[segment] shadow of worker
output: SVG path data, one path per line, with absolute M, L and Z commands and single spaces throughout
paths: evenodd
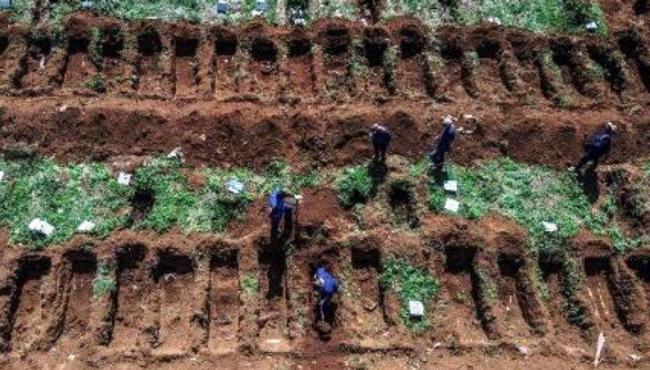
M 368 164 L 368 172 L 371 177 L 372 181 L 372 187 L 371 192 L 372 196 L 376 195 L 378 187 L 385 182 L 388 172 L 388 168 L 385 163 L 386 162 L 380 161 L 373 161 Z

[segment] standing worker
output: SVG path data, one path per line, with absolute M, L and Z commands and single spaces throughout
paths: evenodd
M 385 162 L 387 149 L 388 149 L 391 139 L 391 135 L 389 131 L 386 127 L 376 123 L 377 124 L 373 124 L 370 130 L 370 137 L 373 145 L 374 151 L 374 162 Z
M 584 145 L 585 153 L 574 169 L 576 172 L 584 174 L 583 170 L 586 164 L 592 163 L 588 170 L 594 171 L 597 167 L 601 158 L 610 154 L 612 143 L 612 138 L 617 129 L 617 127 L 612 122 L 608 122 L 603 126 L 591 135 Z
M 333 297 L 338 291 L 338 284 L 336 280 L 326 268 L 320 265 L 316 270 L 314 277 L 314 284 L 319 290 L 319 311 L 321 320 L 326 321 L 325 313 L 329 311 L 331 301 Z
M 442 120 L 443 128 L 442 132 L 434 139 L 435 150 L 430 154 L 430 158 L 434 166 L 434 169 L 439 173 L 442 169 L 444 165 L 446 153 L 451 150 L 451 146 L 456 136 L 456 127 L 452 116 L 448 115 Z
M 275 242 L 280 234 L 280 223 L 284 217 L 284 232 L 291 230 L 293 219 L 293 206 L 286 204 L 286 198 L 292 196 L 291 194 L 280 189 L 276 189 L 272 193 L 269 198 L 270 213 L 269 216 L 271 220 L 271 240 Z

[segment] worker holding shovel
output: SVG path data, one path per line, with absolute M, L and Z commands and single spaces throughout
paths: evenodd
M 330 272 L 324 266 L 319 266 L 316 270 L 314 277 L 314 285 L 318 290 L 319 296 L 318 307 L 319 317 L 317 321 L 317 327 L 322 334 L 326 334 L 330 332 L 331 328 L 327 322 L 327 318 L 326 313 L 330 313 L 333 296 L 338 292 L 338 282 Z

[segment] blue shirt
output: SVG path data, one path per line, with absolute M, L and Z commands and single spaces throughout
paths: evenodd
M 388 146 L 390 142 L 391 138 L 391 134 L 388 131 L 384 130 L 374 130 L 372 136 L 373 143 L 374 143 L 381 146 Z
M 611 135 L 606 129 L 602 128 L 594 133 L 587 142 L 587 149 L 596 151 L 600 153 L 608 153 L 611 149 Z
M 336 279 L 323 267 L 319 267 L 316 272 L 316 277 L 323 280 L 324 284 L 319 290 L 319 293 L 322 298 L 331 298 L 338 290 L 338 285 Z
M 280 190 L 274 190 L 270 196 L 268 201 L 271 208 L 272 208 L 270 217 L 277 218 L 282 217 L 285 212 L 286 206 L 283 197 L 280 196 L 281 192 Z
M 445 152 L 449 150 L 452 142 L 454 141 L 456 134 L 456 130 L 455 125 L 451 124 L 444 127 L 443 131 L 437 144 L 437 151 Z

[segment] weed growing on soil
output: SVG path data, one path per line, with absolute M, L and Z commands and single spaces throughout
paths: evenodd
M 242 276 L 241 281 L 241 286 L 246 295 L 252 295 L 258 292 L 259 290 L 259 282 L 257 278 L 251 273 L 247 273 Z
M 104 92 L 105 90 L 105 81 L 104 76 L 100 73 L 96 73 L 92 78 L 86 82 L 86 87 L 94 91 L 99 92 Z
M 344 207 L 349 208 L 358 203 L 364 203 L 371 195 L 373 187 L 373 181 L 367 166 L 354 166 L 344 170 L 337 181 L 336 186 L 339 200 Z
M 81 1 L 73 0 L 63 0 L 55 3 L 52 7 L 50 14 L 50 22 L 51 20 L 53 34 L 54 34 L 56 39 L 60 39 L 63 32 L 63 20 L 67 15 L 76 11 L 80 9 L 81 5 Z
M 496 301 L 498 297 L 498 294 L 496 286 L 494 282 L 490 277 L 488 273 L 482 269 L 478 268 L 476 272 L 479 282 L 479 284 L 482 288 L 485 294 L 486 299 L 490 301 Z
M 101 68 L 103 64 L 102 49 L 102 30 L 98 27 L 93 27 L 91 30 L 90 52 L 90 56 L 93 63 L 96 67 Z
M 81 223 L 86 220 L 94 222 L 96 226 L 92 233 L 101 236 L 106 235 L 117 227 L 124 224 L 126 216 L 122 210 L 128 207 L 128 200 L 130 196 L 130 189 L 119 185 L 105 166 L 98 164 L 60 166 L 49 160 L 29 159 L 14 161 L 6 161 L 0 158 L 0 169 L 4 171 L 7 178 L 0 183 L 0 224 L 10 229 L 10 242 L 17 244 L 27 244 L 37 249 L 51 243 L 63 242 L 73 236 Z M 55 227 L 54 233 L 49 236 L 37 234 L 29 230 L 27 226 L 35 217 L 46 221 Z
M 116 284 L 114 280 L 111 275 L 111 268 L 106 265 L 100 265 L 97 271 L 97 275 L 92 284 L 93 288 L 93 293 L 95 297 L 100 297 L 112 292 L 113 292 L 117 289 Z
M 419 321 L 411 319 L 409 314 L 408 303 L 412 300 L 417 300 L 422 302 L 426 309 L 430 304 L 431 300 L 439 293 L 440 287 L 439 282 L 424 269 L 413 266 L 407 260 L 394 258 L 390 257 L 383 264 L 383 270 L 380 280 L 384 288 L 388 289 L 392 289 L 398 294 L 402 307 L 400 312 L 400 316 L 407 327 L 415 331 L 422 331 L 427 329 L 430 325 L 429 321 L 425 318 Z
M 212 5 L 210 1 L 194 0 L 152 0 L 146 1 L 124 0 L 96 0 L 95 7 L 99 12 L 107 15 L 125 19 L 132 20 L 154 17 L 167 20 L 178 19 L 186 19 L 191 21 L 198 22 L 201 18 L 201 10 L 207 10 L 207 5 Z

